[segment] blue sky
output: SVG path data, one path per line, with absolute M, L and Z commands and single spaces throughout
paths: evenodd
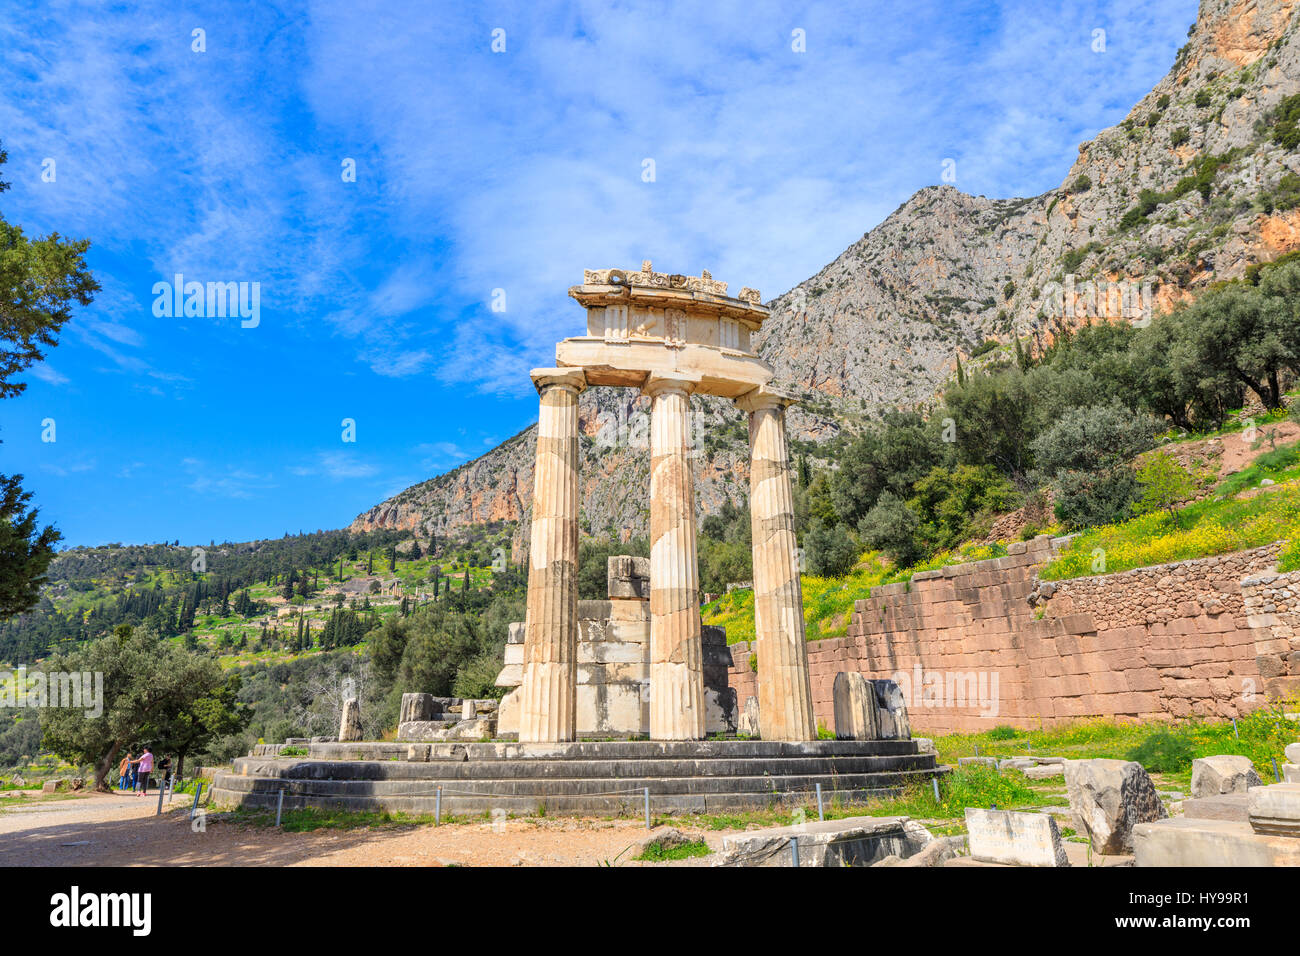
M 80 4 L 8 0 L 0 37 L 0 138 L 10 154 L 0 212 L 32 233 L 87 237 L 102 294 L 72 321 L 23 396 L 0 403 L 0 473 L 23 472 L 37 503 L 70 543 L 242 540 L 346 525 L 357 513 L 403 488 L 475 457 L 536 419 L 528 368 L 553 362 L 553 342 L 584 327 L 582 312 L 565 294 L 586 268 L 635 266 L 650 257 L 660 271 L 700 273 L 775 296 L 815 272 L 955 160 L 957 188 L 990 196 L 1034 195 L 1061 183 L 1081 142 L 1115 122 L 1166 73 L 1196 14 L 1196 2 L 762 4 L 321 2 Z M 179 272 L 196 281 L 260 283 L 260 319 L 155 316 L 153 286 Z M 493 289 L 505 290 L 505 313 L 491 311 Z M 792 31 L 804 30 L 806 53 L 792 50 Z M 343 419 L 355 420 L 355 442 L 343 442 Z M 55 442 L 42 441 L 43 420 L 55 420 Z M 505 52 L 492 52 L 493 30 L 504 30 Z M 343 181 L 344 160 L 355 160 L 356 182 Z M 1105 30 L 1105 52 L 1094 52 L 1094 30 Z M 643 182 L 644 159 L 654 159 L 654 182 Z

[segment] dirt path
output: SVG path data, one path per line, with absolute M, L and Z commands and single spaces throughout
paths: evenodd
M 606 861 L 626 863 L 633 852 L 623 852 L 647 834 L 636 821 L 557 819 L 510 820 L 496 828 L 489 822 L 427 826 L 401 826 L 294 833 L 237 824 L 210 814 L 203 832 L 195 832 L 188 819 L 186 798 L 179 794 L 162 816 L 156 816 L 157 798 L 93 794 L 81 797 L 8 807 L 0 800 L 0 867 L 23 866 L 184 865 L 339 866 L 599 866 Z M 708 842 L 715 850 L 721 847 L 722 832 L 682 831 Z M 668 865 L 701 865 L 699 859 Z

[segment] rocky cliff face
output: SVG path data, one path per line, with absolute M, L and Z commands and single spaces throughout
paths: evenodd
M 945 186 L 924 188 L 821 271 L 771 302 L 773 314 L 757 338 L 757 350 L 776 370 L 778 381 L 804 397 L 804 406 L 791 412 L 791 440 L 808 449 L 887 406 L 925 404 L 981 342 L 1009 343 L 1013 336 L 1045 339 L 1058 327 L 1097 318 L 1138 321 L 1153 309 L 1167 308 L 1211 282 L 1240 277 L 1248 266 L 1300 246 L 1300 180 L 1300 154 L 1273 141 L 1273 113 L 1284 98 L 1300 92 L 1300 44 L 1296 44 L 1297 0 L 1203 0 L 1196 23 L 1168 75 L 1117 124 L 1080 146 L 1078 157 L 1061 187 L 1030 199 L 988 200 Z M 442 534 L 473 523 L 525 518 L 531 496 L 534 437 L 530 428 L 477 460 L 407 490 L 357 517 L 351 528 L 395 527 Z M 644 442 L 645 403 L 633 390 L 593 389 L 582 395 L 582 516 L 587 533 L 644 534 L 647 524 L 648 455 Z M 697 507 L 703 514 L 747 496 L 747 437 L 742 416 L 729 403 L 698 399 Z

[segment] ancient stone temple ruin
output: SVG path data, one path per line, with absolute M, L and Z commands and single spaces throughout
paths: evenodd
M 646 730 L 654 740 L 702 740 L 709 728 L 705 691 L 689 414 L 692 394 L 728 397 L 749 414 L 755 618 L 760 730 L 765 741 L 800 741 L 816 739 L 808 670 L 784 412 L 793 399 L 770 385 L 774 371 L 752 351 L 751 338 L 769 314 L 755 289 L 743 288 L 735 298 L 705 270 L 700 277 L 655 273 L 646 260 L 639 271 L 589 270 L 569 294 L 587 310 L 587 335 L 563 339 L 556 347 L 556 367 L 532 370 L 540 399 L 526 619 L 523 635 L 517 710 L 519 742 L 572 742 L 579 734 L 578 483 L 579 468 L 578 397 L 584 388 L 603 385 L 640 388 L 650 399 L 650 479 L 649 644 Z
M 911 734 L 898 686 L 853 675 L 837 684 L 836 739 L 818 739 L 811 698 L 784 416 L 791 399 L 771 387 L 772 371 L 752 350 L 751 337 L 769 315 L 753 289 L 733 297 L 706 272 L 698 277 L 659 275 L 645 262 L 639 272 L 591 271 L 570 293 L 588 312 L 587 334 L 558 343 L 555 367 L 532 372 L 541 402 L 525 623 L 513 625 L 497 684 L 511 689 L 500 702 L 436 697 L 418 688 L 405 688 L 396 740 L 360 741 L 360 714 L 351 710 L 337 740 L 305 740 L 307 754 L 285 744 L 261 745 L 213 780 L 213 801 L 255 807 L 325 807 L 419 813 L 705 813 L 808 803 L 814 793 L 849 804 L 876 799 L 947 772 Z M 757 674 L 748 672 L 743 707 L 728 677 L 733 655 L 722 630 L 701 625 L 689 414 L 694 394 L 724 396 L 749 413 Z M 650 398 L 650 558 L 612 557 L 607 600 L 578 601 L 578 396 L 584 388 L 603 385 L 641 388 Z
M 650 730 L 649 684 L 651 641 L 649 558 L 615 555 L 608 559 L 608 599 L 578 601 L 576 718 L 578 737 L 646 736 Z M 701 649 L 706 733 L 728 734 L 737 732 L 738 709 L 735 691 L 728 686 L 728 672 L 732 659 L 723 628 L 705 625 L 701 629 Z M 522 682 L 525 623 L 511 623 L 503 667 L 495 684 L 511 689 L 501 699 L 497 733 L 505 737 L 517 735 L 519 720 L 519 686 Z

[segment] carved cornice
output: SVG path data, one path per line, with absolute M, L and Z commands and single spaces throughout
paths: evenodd
M 658 273 L 653 270 L 650 260 L 644 260 L 639 271 L 611 269 L 584 270 L 584 285 L 619 285 L 689 291 L 721 296 L 727 296 L 728 283 L 713 279 L 708 270 L 703 270 L 700 276 Z M 758 291 L 745 286 L 735 298 L 752 305 L 761 305 L 761 297 Z

